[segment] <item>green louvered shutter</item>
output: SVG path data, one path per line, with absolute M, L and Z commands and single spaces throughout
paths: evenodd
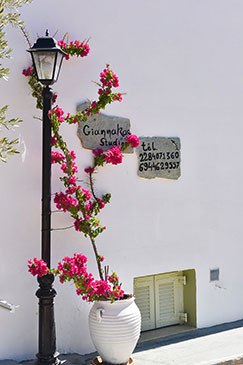
M 155 303 L 156 313 L 155 315 L 156 319 L 156 328 L 182 323 L 182 315 L 184 311 L 183 294 L 183 286 L 182 275 L 174 273 L 173 274 L 161 275 L 155 275 Z
M 137 305 L 140 310 L 142 319 L 142 331 L 153 329 L 155 328 L 155 320 L 154 297 L 154 280 L 153 276 L 147 276 L 149 277 L 140 278 L 136 278 L 134 281 L 134 287 L 135 301 Z
M 134 291 L 136 303 L 140 310 L 142 319 L 142 331 L 178 324 L 181 324 L 187 321 L 187 315 L 184 311 L 183 291 L 183 287 L 186 283 L 185 278 L 180 271 L 167 274 L 162 274 L 151 276 L 136 278 L 134 280 Z

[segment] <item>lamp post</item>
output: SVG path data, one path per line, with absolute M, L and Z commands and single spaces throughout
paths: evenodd
M 43 99 L 43 128 L 42 171 L 42 213 L 41 246 L 41 254 L 42 258 L 50 269 L 51 264 L 51 122 L 48 113 L 51 109 L 53 93 L 49 86 L 53 84 L 57 81 L 59 74 L 63 58 L 67 54 L 61 50 L 54 38 L 50 37 L 48 31 L 46 31 L 46 36 L 37 39 L 36 43 L 27 51 L 31 53 L 34 68 L 39 82 L 44 85 L 42 93 Z M 57 292 L 51 287 L 54 280 L 54 275 L 50 274 L 42 277 L 38 277 L 39 287 L 35 295 L 39 298 L 39 351 L 37 355 L 37 364 L 42 365 L 59 364 L 60 362 L 57 357 L 56 348 L 56 340 L 54 314 L 54 298 Z

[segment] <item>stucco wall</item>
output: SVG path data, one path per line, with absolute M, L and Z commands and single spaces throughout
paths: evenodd
M 180 136 L 182 147 L 182 174 L 178 181 L 158 179 L 146 180 L 136 177 L 137 162 L 135 154 L 126 156 L 121 166 L 107 166 L 96 177 L 97 191 L 112 193 L 112 202 L 99 216 L 108 229 L 98 238 L 98 245 L 107 262 L 119 275 L 127 291 L 132 291 L 134 277 L 179 270 L 195 269 L 197 292 L 197 326 L 202 327 L 242 318 L 242 220 L 243 212 L 242 176 L 242 155 L 243 41 L 242 0 L 156 0 L 90 1 L 34 0 L 32 4 L 22 10 L 22 15 L 34 42 L 37 33 L 42 35 L 47 27 L 59 40 L 68 30 L 71 40 L 90 38 L 91 55 L 84 59 L 73 59 L 63 64 L 59 81 L 53 88 L 59 93 L 59 103 L 65 111 L 74 112 L 77 104 L 87 98 L 95 99 L 97 87 L 90 80 L 98 80 L 100 72 L 108 62 L 120 78 L 120 90 L 127 93 L 122 103 L 116 103 L 106 109 L 107 113 L 130 118 L 133 132 L 141 136 Z M 37 350 L 37 299 L 34 294 L 37 288 L 36 280 L 27 273 L 26 263 L 29 258 L 40 257 L 41 138 L 41 121 L 32 118 L 42 116 L 37 110 L 26 80 L 21 74 L 22 69 L 30 64 L 30 58 L 25 50 L 28 46 L 19 30 L 8 28 L 9 45 L 14 48 L 13 59 L 7 63 L 12 67 L 9 82 L 1 81 L 1 104 L 10 103 L 9 117 L 20 116 L 24 121 L 13 135 L 21 137 L 21 154 L 8 160 L 8 164 L 1 164 L 1 244 L 0 267 L 0 297 L 20 306 L 14 315 L 0 308 L 0 359 L 8 358 L 17 359 L 33 358 Z M 55 282 L 57 293 L 55 309 L 58 352 L 88 353 L 94 349 L 88 333 L 87 316 L 90 306 L 76 296 L 73 287 Z M 81 252 L 89 257 L 89 271 L 96 270 L 89 242 L 73 230 L 52 232 L 52 261 L 54 265 L 65 255 Z M 91 162 L 91 152 L 81 148 L 74 125 L 65 129 L 66 139 L 77 153 L 80 172 Z M 52 227 L 66 227 L 72 222 L 62 213 L 54 213 Z M 220 288 L 209 282 L 209 269 L 220 267 Z M 60 189 L 55 167 L 53 173 L 53 191 Z

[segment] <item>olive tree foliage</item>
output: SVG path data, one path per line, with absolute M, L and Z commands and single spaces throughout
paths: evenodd
M 5 28 L 10 24 L 15 27 L 19 27 L 22 29 L 24 26 L 23 22 L 20 18 L 20 14 L 18 10 L 22 5 L 30 3 L 33 0 L 0 0 L 0 62 L 5 59 L 10 58 L 10 54 L 12 50 L 8 46 L 8 42 L 6 36 Z M 6 162 L 9 156 L 18 153 L 16 146 L 19 141 L 18 139 L 10 140 L 6 137 L 0 136 L 0 161 Z M 8 108 L 8 104 L 4 106 L 0 107 L 0 131 L 2 135 L 4 128 L 8 130 L 18 125 L 22 121 L 18 118 L 7 120 L 6 117 L 6 113 Z M 4 66 L 0 63 L 0 79 L 7 81 L 10 70 Z

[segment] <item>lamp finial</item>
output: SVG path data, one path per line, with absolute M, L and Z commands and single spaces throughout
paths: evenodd
M 48 38 L 49 34 L 49 31 L 50 30 L 46 29 L 46 34 L 45 34 Z

